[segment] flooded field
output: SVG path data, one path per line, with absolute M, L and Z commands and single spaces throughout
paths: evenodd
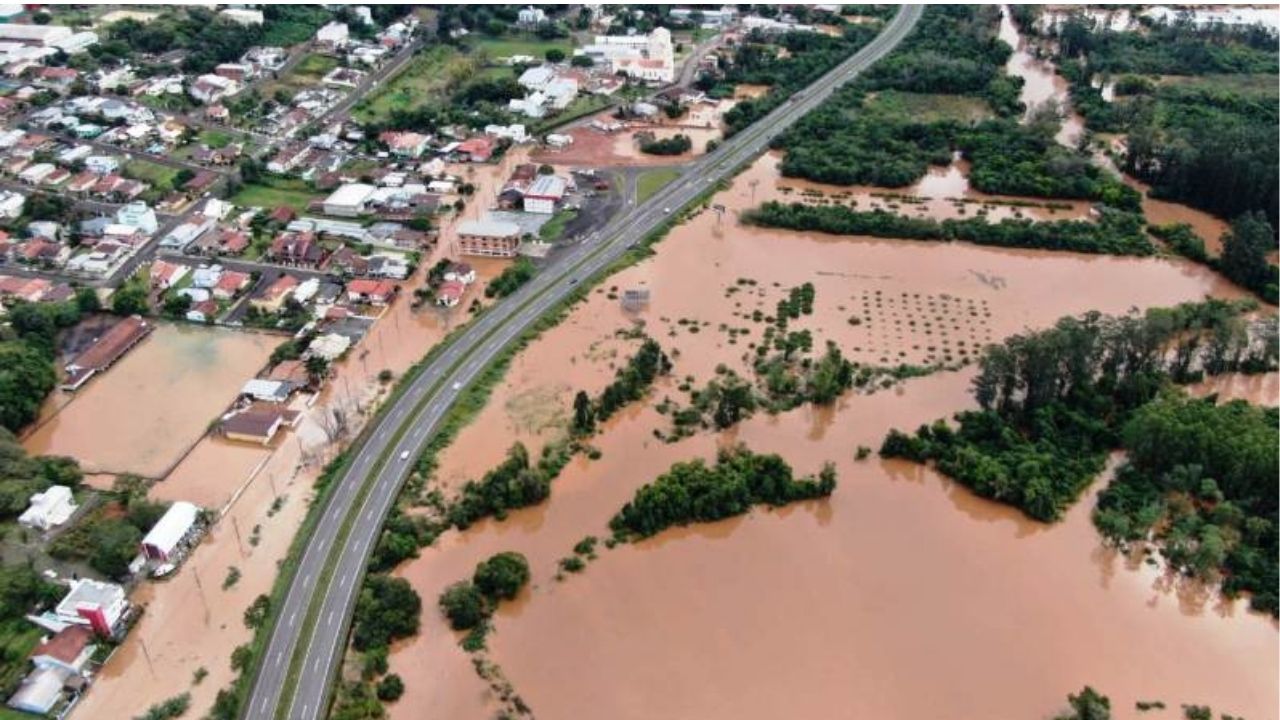
M 533 587 L 498 613 L 489 653 L 540 717 L 822 717 L 846 712 L 858 717 L 1048 717 L 1086 682 L 1111 694 L 1119 717 L 1130 717 L 1134 699 L 1212 703 L 1216 709 L 1268 719 L 1277 687 L 1276 624 L 1235 604 L 1204 597 L 1104 549 L 1088 518 L 1090 499 L 1082 501 L 1063 524 L 1049 528 L 973 496 L 929 471 L 899 463 L 852 460 L 857 444 L 877 446 L 889 427 L 912 427 L 970 406 L 968 369 L 924 378 L 869 396 L 847 396 L 834 409 L 802 409 L 778 418 L 760 415 L 721 437 L 702 434 L 672 445 L 653 438 L 671 422 L 652 407 L 661 398 L 687 399 L 675 386 L 688 375 L 705 383 L 720 362 L 746 373 L 747 346 L 764 328 L 749 319 L 754 308 L 770 312 L 789 287 L 808 281 L 816 286 L 815 312 L 795 323 L 864 362 L 925 361 L 928 344 L 971 347 L 1090 308 L 1112 312 L 1240 292 L 1204 268 L 1178 261 L 1003 250 L 964 245 L 823 236 L 739 227 L 734 214 L 777 191 L 776 160 L 765 157 L 714 199 L 729 209 L 723 220 L 705 211 L 660 242 L 655 256 L 616 275 L 518 357 L 486 408 L 441 456 L 438 476 L 447 493 L 495 465 L 516 439 L 536 449 L 558 432 L 574 391 L 598 392 L 636 345 L 615 335 L 638 322 L 674 356 L 674 372 L 643 402 L 612 419 L 594 441 L 600 460 L 575 459 L 556 482 L 550 502 L 446 536 L 398 571 L 412 582 L 424 601 L 422 632 L 394 649 L 390 669 L 406 677 L 406 696 L 391 707 L 391 717 L 491 718 L 494 702 L 433 605 L 440 592 L 493 552 L 518 549 L 532 562 Z M 556 562 L 587 534 L 606 535 L 606 521 L 638 488 L 679 460 L 711 456 L 718 444 L 737 441 L 785 455 L 800 472 L 814 472 L 825 459 L 837 462 L 842 482 L 833 499 L 660 536 L 652 541 L 603 553 L 582 575 L 555 582 Z M 615 294 L 639 286 L 652 291 L 648 308 L 625 312 Z M 720 325 L 750 329 L 732 344 Z M 921 670 L 930 676 L 931 692 L 920 693 Z
M 22 440 L 29 453 L 74 455 L 88 472 L 132 472 L 151 478 L 163 476 L 204 433 L 210 422 L 234 399 L 242 385 L 264 365 L 272 350 L 283 340 L 278 336 L 194 326 L 160 324 L 154 332 L 110 369 L 78 391 L 71 400 Z
M 563 132 L 575 140 L 566 148 L 542 148 L 533 152 L 534 161 L 576 166 L 599 167 L 623 165 L 664 165 L 687 160 L 705 153 L 707 142 L 722 137 L 720 117 L 734 103 L 731 99 L 712 105 L 696 105 L 686 117 L 674 121 L 652 122 L 635 121 L 614 132 L 602 132 L 582 123 Z M 655 139 L 665 139 L 680 133 L 688 136 L 693 143 L 689 152 L 674 156 L 651 155 L 641 152 L 638 133 L 651 133 Z M 603 122 L 617 122 L 610 114 L 597 116 Z
M 1048 102 L 1053 102 L 1064 111 L 1062 126 L 1056 136 L 1057 141 L 1062 145 L 1074 147 L 1084 133 L 1084 119 L 1069 108 L 1069 87 L 1067 81 L 1056 73 L 1052 63 L 1036 57 L 1031 47 L 1018 31 L 1012 20 L 1007 6 L 1003 6 L 998 37 L 1012 47 L 1014 51 L 1006 66 L 1008 74 L 1022 78 L 1024 82 L 1019 99 L 1026 105 L 1028 115 Z M 1044 18 L 1053 18 L 1053 13 L 1045 13 Z

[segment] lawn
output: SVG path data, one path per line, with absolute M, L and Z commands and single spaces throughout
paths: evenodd
M 476 76 L 480 69 L 478 57 L 460 55 L 455 49 L 445 46 L 434 46 L 416 57 L 380 91 L 356 105 L 355 115 L 362 121 L 386 120 L 394 111 L 410 111 L 427 105 L 433 102 L 444 103 L 454 89 Z
M 232 135 L 223 131 L 206 129 L 200 132 L 197 137 L 197 142 L 214 149 L 220 149 L 225 147 L 230 144 L 235 139 Z
M 663 187 L 674 180 L 679 176 L 679 170 L 672 168 L 660 168 L 643 172 L 637 179 L 637 203 L 642 203 L 657 192 Z
M 279 89 L 283 89 L 291 95 L 303 90 L 319 85 L 324 76 L 339 65 L 338 58 L 316 54 L 310 54 L 305 57 L 287 74 L 265 88 L 265 97 L 271 97 Z
M 491 59 L 504 58 L 516 55 L 526 55 L 541 59 L 549 49 L 559 49 L 568 57 L 572 55 L 572 43 L 569 39 L 550 40 L 543 40 L 532 35 L 524 37 L 505 37 L 501 38 L 485 37 L 472 42 L 473 47 L 487 54 Z
M 166 191 L 173 188 L 173 182 L 179 171 L 175 168 L 159 164 L 146 160 L 137 159 L 127 162 L 124 168 L 124 175 L 150 184 L 155 188 Z
M 26 658 L 39 642 L 43 634 L 35 625 L 21 618 L 12 618 L 0 623 L 0 686 L 9 687 L 16 684 L 25 674 L 28 668 Z M 33 716 L 22 715 L 28 720 Z M 0 720 L 4 719 L 5 715 L 0 715 Z
M 599 95 L 579 95 L 565 109 L 554 116 L 541 120 L 531 128 L 530 133 L 537 135 L 547 132 L 555 128 L 586 116 L 597 113 L 614 104 L 615 100 L 611 97 Z
M 929 94 L 893 91 L 885 91 L 868 98 L 867 103 L 868 108 L 906 116 L 924 122 L 952 119 L 965 122 L 989 118 L 994 115 L 985 101 L 979 98 L 965 96 L 942 94 Z
M 555 242 L 559 240 L 563 234 L 568 223 L 577 217 L 578 214 L 576 210 L 566 209 L 556 213 L 551 220 L 544 224 L 539 231 L 540 240 L 544 242 Z
M 281 206 L 288 206 L 300 212 L 305 211 L 310 202 L 317 197 L 316 193 L 307 186 L 305 182 L 298 180 L 276 179 L 266 179 L 263 183 L 245 184 L 230 200 L 234 204 L 247 207 L 257 207 L 272 209 Z

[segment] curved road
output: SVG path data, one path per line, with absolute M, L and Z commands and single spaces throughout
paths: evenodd
M 413 463 L 400 457 L 416 458 L 456 398 L 509 344 L 586 279 L 612 263 L 683 207 L 766 149 L 767 144 L 836 89 L 891 51 L 909 32 L 923 12 L 922 6 L 905 6 L 871 43 L 762 119 L 725 142 L 713 152 L 685 165 L 683 173 L 640 206 L 629 206 L 620 216 L 545 268 L 522 289 L 486 312 L 415 378 L 396 401 L 380 413 L 325 506 L 302 555 L 267 644 L 241 716 L 254 720 L 317 720 L 327 715 L 330 684 L 340 664 L 350 617 L 373 545 Z

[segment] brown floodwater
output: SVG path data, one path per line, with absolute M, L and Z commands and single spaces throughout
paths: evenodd
M 988 194 L 972 189 L 969 180 L 970 163 L 957 155 L 948 166 L 930 166 L 923 178 L 908 188 L 889 188 L 873 186 L 844 186 L 830 185 L 794 178 L 781 178 L 773 182 L 756 196 L 759 203 L 769 199 L 810 204 L 846 205 L 861 210 L 882 210 L 906 216 L 939 219 L 958 219 L 981 216 L 993 222 L 1008 219 L 1054 220 L 1067 219 L 1092 219 L 1091 202 L 1075 200 L 1053 200 Z M 777 167 L 783 159 L 781 152 L 771 152 L 765 155 L 772 167 Z
M 75 456 L 88 472 L 131 472 L 150 477 L 162 477 L 205 432 L 210 422 L 233 401 L 243 383 L 255 375 L 281 340 L 278 336 L 232 330 L 160 323 L 154 332 L 111 368 L 78 391 L 72 400 L 23 438 L 24 445 L 31 454 L 54 454 Z
M 1019 98 L 1026 106 L 1028 116 L 1036 108 L 1050 101 L 1055 102 L 1064 113 L 1062 125 L 1056 137 L 1060 144 L 1074 147 L 1084 131 L 1084 122 L 1082 117 L 1071 109 L 1069 98 L 1069 85 L 1066 80 L 1056 73 L 1052 63 L 1038 58 L 1034 55 L 1032 47 L 1021 34 L 1013 23 L 1007 6 L 1003 6 L 998 37 L 1015 49 L 1006 66 L 1008 74 L 1023 78 L 1024 84 Z
M 1180 261 L 1105 257 L 795 233 L 736 226 L 735 215 L 777 182 L 772 162 L 763 158 L 714 199 L 729 209 L 723 220 L 705 211 L 662 240 L 654 257 L 616 275 L 518 356 L 488 405 L 441 456 L 439 474 L 447 493 L 496 464 L 515 439 L 536 449 L 561 428 L 573 391 L 598 392 L 636 343 L 614 335 L 638 321 L 676 357 L 673 375 L 658 382 L 648 401 L 627 409 L 591 441 L 603 454 L 596 462 L 579 457 L 557 478 L 550 502 L 443 538 L 399 569 L 425 600 L 421 633 L 395 648 L 390 668 L 406 678 L 406 695 L 391 707 L 391 717 L 492 717 L 494 702 L 434 606 L 440 592 L 493 552 L 518 549 L 531 559 L 533 587 L 498 613 L 491 654 L 540 717 L 1048 717 L 1086 682 L 1111 694 L 1123 718 L 1135 699 L 1212 703 L 1219 710 L 1267 719 L 1277 690 L 1276 624 L 1106 551 L 1088 521 L 1088 497 L 1057 527 L 1038 525 L 916 466 L 851 459 L 856 445 L 877 446 L 889 427 L 912 427 L 970 406 L 969 370 L 939 374 L 871 395 L 847 396 L 833 410 L 804 408 L 776 418 L 760 415 L 721 437 L 703 434 L 672 445 L 652 437 L 671 422 L 652 408 L 664 396 L 688 403 L 675 385 L 688 374 L 705 383 L 720 362 L 746 373 L 745 343 L 759 338 L 764 326 L 743 318 L 758 306 L 768 314 L 789 287 L 809 280 L 817 287 L 814 314 L 793 322 L 867 363 L 898 351 L 919 362 L 930 340 L 941 348 L 942 320 L 927 334 L 895 324 L 960 316 L 960 328 L 946 327 L 948 343 L 990 341 L 1091 308 L 1111 312 L 1240 292 L 1201 267 Z M 582 575 L 555 582 L 556 563 L 586 534 L 605 535 L 607 519 L 641 486 L 679 460 L 711 456 L 718 444 L 737 440 L 786 456 L 800 472 L 815 472 L 825 459 L 837 462 L 843 482 L 833 499 L 681 531 L 603 554 Z M 638 312 L 625 311 L 609 291 L 649 287 L 651 304 Z M 719 324 L 750 329 L 733 345 Z M 855 327 L 846 320 L 858 312 L 867 319 Z
M 298 428 L 287 431 L 268 448 L 205 437 L 164 480 L 152 486 L 150 497 L 167 500 L 189 500 L 225 514 L 174 577 L 158 583 L 144 583 L 131 600 L 147 607 L 144 616 L 100 674 L 76 713 L 79 718 L 128 718 L 142 714 L 149 706 L 186 691 L 192 692 L 192 715 L 205 713 L 217 692 L 233 680 L 228 660 L 235 647 L 251 639 L 241 617 L 254 598 L 270 590 L 288 546 L 301 523 L 317 472 L 340 449 L 330 441 L 319 418 L 334 407 L 346 410 L 356 433 L 387 390 L 375 377 L 384 368 L 399 376 L 469 314 L 462 305 L 448 313 L 431 308 L 411 310 L 409 290 L 422 282 L 427 267 L 452 252 L 454 219 L 444 222 L 441 243 L 404 285 L 405 291 L 375 324 L 369 335 L 336 365 L 329 385 L 310 406 L 299 400 L 305 412 Z M 449 168 L 478 186 L 476 197 L 490 198 L 527 151 L 519 148 L 495 166 Z M 483 298 L 483 286 L 510 261 L 469 259 L 479 276 L 468 297 Z M 221 589 L 230 567 L 238 567 L 242 576 L 230 589 Z M 203 667 L 209 674 L 199 685 L 192 686 L 192 676 Z M 100 476 L 99 483 L 109 484 L 110 476 Z M 277 498 L 283 498 L 278 510 L 272 508 Z

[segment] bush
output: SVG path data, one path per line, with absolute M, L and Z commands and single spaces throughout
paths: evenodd
M 477 565 L 473 578 L 474 585 L 481 593 L 494 602 L 513 599 L 530 579 L 530 572 L 527 560 L 522 554 L 515 552 L 503 552 L 494 555 Z
M 400 676 L 396 674 L 389 674 L 381 679 L 378 684 L 376 692 L 378 699 L 387 702 L 393 702 L 399 699 L 403 695 L 404 689 L 404 684 Z
M 455 630 L 469 630 L 476 627 L 486 620 L 490 612 L 484 595 L 471 581 L 462 581 L 448 587 L 439 599 L 439 606 L 449 621 L 451 628 Z
M 381 574 L 370 574 L 366 578 L 357 602 L 354 616 L 352 636 L 353 647 L 360 651 L 389 646 L 392 640 L 411 636 L 419 630 L 421 599 L 406 580 Z

